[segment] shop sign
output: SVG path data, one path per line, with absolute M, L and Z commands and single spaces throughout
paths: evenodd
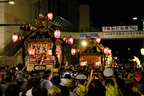
M 111 26 L 106 27 L 102 27 L 102 30 L 103 32 L 108 31 L 138 31 L 138 26 L 136 25 L 132 25 L 134 26 L 115 26 L 109 27 Z
M 109 37 L 122 36 L 122 37 L 125 36 L 144 36 L 144 32 L 142 31 L 137 31 L 139 32 L 135 31 L 137 32 L 112 32 L 108 33 L 110 32 L 104 33 L 104 37 Z
M 85 37 L 89 36 L 94 37 L 98 37 L 98 33 L 84 33 L 80 34 L 80 37 Z

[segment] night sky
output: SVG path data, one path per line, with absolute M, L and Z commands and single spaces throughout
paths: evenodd
M 80 4 L 90 4 L 90 9 L 91 23 L 94 27 L 95 26 L 99 28 L 102 28 L 102 26 L 119 26 L 134 25 L 138 25 L 139 32 L 140 31 L 142 30 L 142 19 L 144 19 L 144 13 L 143 2 L 141 1 L 120 0 L 119 1 L 115 0 L 116 1 L 108 0 L 98 0 L 100 1 L 94 0 L 80 0 Z M 142 45 L 143 43 L 142 39 L 136 38 L 138 39 L 128 39 L 110 40 L 101 40 L 101 44 L 102 44 L 105 46 L 107 46 L 112 49 L 112 52 L 114 56 L 118 56 L 119 58 L 119 62 L 122 63 L 129 63 L 128 59 L 132 59 L 134 55 L 135 55 L 140 58 L 141 62 L 143 61 L 142 56 L 140 53 L 140 48 L 144 45 Z M 141 17 L 136 21 L 132 20 L 132 16 L 133 18 L 134 16 Z M 129 51 L 128 49 L 129 47 Z

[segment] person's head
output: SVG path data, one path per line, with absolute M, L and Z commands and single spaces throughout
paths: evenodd
M 8 86 L 5 91 L 5 96 L 19 96 L 20 89 L 19 88 L 16 84 L 12 84 L 8 85 Z
M 51 81 L 52 81 L 53 84 L 59 86 L 60 82 L 60 76 L 58 75 L 54 75 L 56 76 L 53 76 Z
M 85 96 L 88 92 L 88 88 L 82 85 L 83 86 L 78 87 L 76 90 L 76 94 L 79 96 Z
M 79 84 L 83 85 L 85 82 L 87 78 L 84 74 L 79 74 L 76 76 L 76 80 L 77 80 Z
M 32 87 L 38 84 L 39 84 L 39 80 L 37 79 L 36 81 L 35 78 L 31 78 L 29 79 L 28 80 L 26 86 L 27 90 L 31 89 Z M 37 83 L 36 84 L 36 82 L 37 82 Z
M 44 88 L 39 87 L 41 86 L 34 86 L 32 89 L 32 95 L 35 96 L 47 96 L 47 92 L 49 92 Z
M 69 88 L 66 86 L 60 86 L 61 92 L 61 96 L 69 96 L 70 95 Z
M 58 87 L 52 87 L 48 89 L 48 96 L 61 96 L 61 89 Z
M 47 72 L 46 70 L 43 76 L 44 79 L 47 79 L 51 80 L 52 76 L 51 71 L 49 69 Z
M 125 86 L 126 88 L 131 89 L 133 87 L 134 81 L 130 79 L 126 79 L 125 82 Z
M 107 87 L 111 85 L 112 86 L 114 86 L 114 81 L 111 79 L 106 79 L 105 83 L 105 87 L 106 85 Z
M 142 84 L 137 84 L 135 85 L 138 91 L 143 95 L 144 95 L 144 85 Z
M 59 84 L 62 86 L 67 86 L 65 87 L 71 88 L 72 86 L 72 80 L 70 79 L 64 78 L 66 79 L 62 79 L 64 80 Z
M 64 77 L 64 78 L 71 79 L 72 78 L 70 74 L 66 74 Z

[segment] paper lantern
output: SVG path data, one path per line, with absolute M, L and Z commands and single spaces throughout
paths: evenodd
M 74 48 L 71 49 L 71 54 L 74 55 L 76 54 L 76 49 Z
M 144 48 L 140 48 L 142 49 L 140 51 L 143 56 L 144 54 Z
M 96 66 L 98 66 L 98 68 L 101 64 L 101 62 L 96 62 Z
M 53 15 L 50 11 L 47 15 L 48 20 L 52 20 L 53 19 Z
M 47 50 L 47 55 L 51 56 L 52 54 L 52 50 L 48 49 L 50 50 Z
M 87 66 L 87 61 L 82 61 L 84 62 L 80 62 L 80 66 Z
M 101 40 L 101 38 L 99 37 L 96 38 L 96 43 L 98 43 L 99 44 Z
M 18 35 L 17 34 L 13 34 L 12 37 L 12 39 L 14 43 L 18 42 Z
M 54 37 L 56 38 L 60 38 L 60 30 L 55 30 L 54 33 Z
M 34 55 L 35 53 L 35 49 L 31 49 L 27 52 L 29 52 L 29 55 Z
M 70 37 L 68 39 L 68 44 L 73 44 L 73 39 L 74 38 Z
M 108 47 L 105 47 L 104 50 L 104 54 L 107 54 L 108 52 Z
M 111 49 L 108 49 L 107 51 L 107 55 L 111 55 Z

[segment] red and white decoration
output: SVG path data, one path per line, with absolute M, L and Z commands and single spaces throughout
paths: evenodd
M 53 19 L 53 15 L 50 11 L 47 15 L 48 20 L 52 20 Z
M 60 39 L 60 30 L 55 30 L 54 33 L 54 37 L 58 39 L 59 37 Z
M 68 39 L 68 44 L 73 44 L 73 39 L 74 38 L 70 37 Z
M 29 55 L 34 55 L 35 53 L 35 49 L 31 49 L 27 52 L 29 52 Z
M 74 55 L 76 54 L 76 49 L 74 48 L 71 49 L 71 54 Z
M 17 34 L 13 34 L 12 37 L 12 39 L 14 43 L 18 42 L 18 38 L 19 39 Z
M 107 51 L 107 55 L 111 55 L 111 49 L 108 49 Z
M 108 47 L 105 47 L 104 50 L 104 54 L 107 54 L 108 52 Z
M 101 64 L 101 62 L 96 62 L 96 66 L 99 67 Z
M 52 50 L 50 49 L 47 50 L 47 55 L 50 56 L 52 55 Z
M 87 66 L 87 61 L 82 61 L 84 62 L 80 62 L 80 66 Z
M 99 37 L 96 38 L 96 43 L 98 43 L 99 44 L 101 40 L 101 38 Z

